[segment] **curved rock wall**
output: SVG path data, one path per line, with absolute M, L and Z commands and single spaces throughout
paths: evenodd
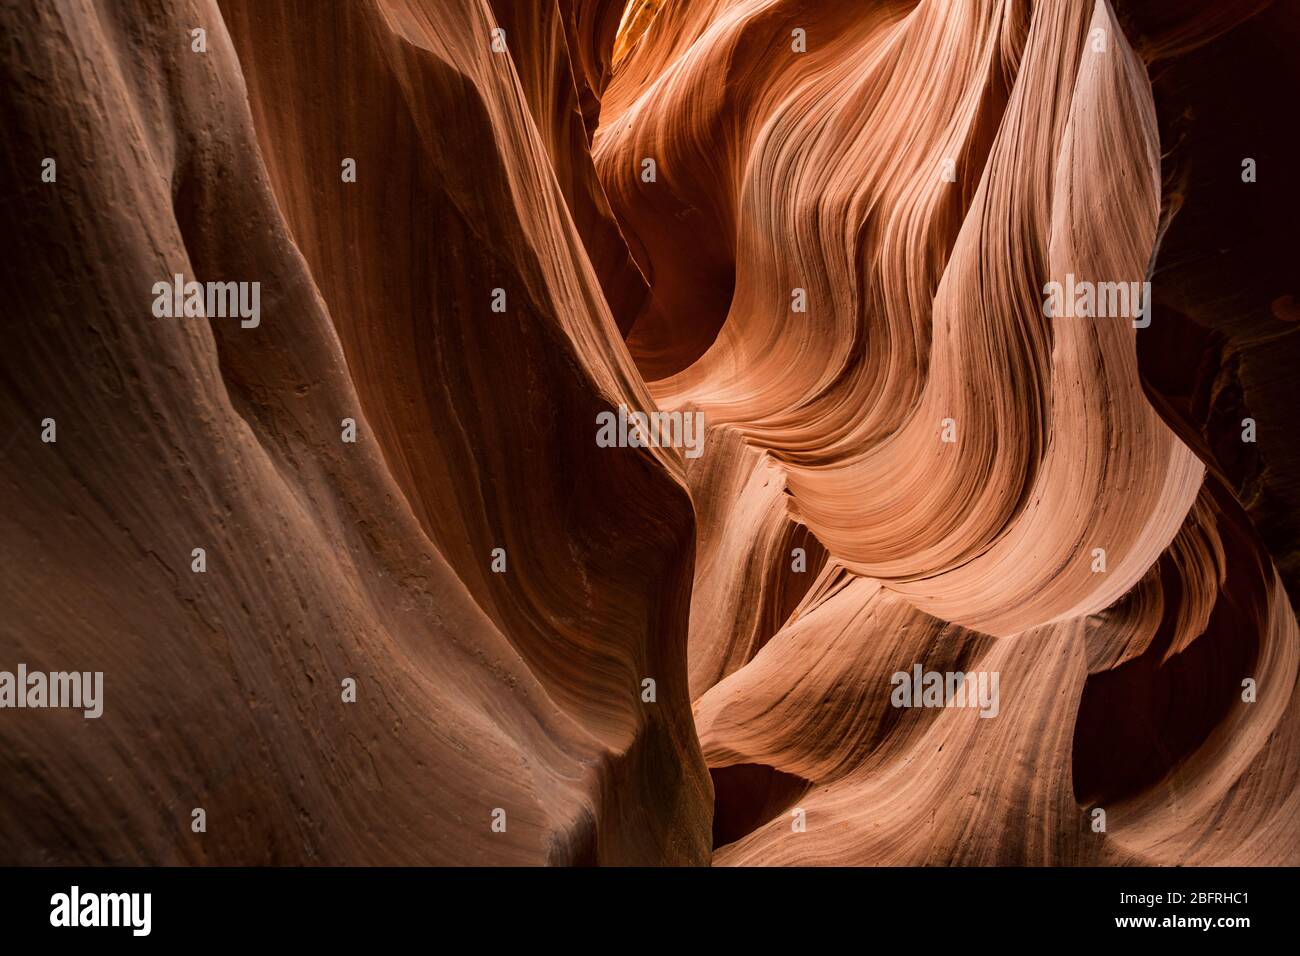
M 1295 318 L 1293 124 L 1276 123 L 1277 91 L 1294 89 L 1297 2 L 1108 0 L 356 0 L 326 4 L 304 0 L 35 0 L 0 7 L 3 194 L 13 249 L 0 260 L 4 297 L 0 669 L 103 672 L 104 714 L 0 707 L 0 833 L 8 863 L 919 864 L 1296 864 L 1300 856 L 1300 745 Z M 258 315 L 159 314 L 153 285 L 181 281 L 258 284 Z

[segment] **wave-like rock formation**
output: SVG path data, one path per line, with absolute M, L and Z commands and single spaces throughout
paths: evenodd
M 0 836 L 6 862 L 505 864 L 1294 864 L 1300 861 L 1300 471 L 1293 414 L 1300 354 L 1294 259 L 1287 231 L 1300 209 L 1287 162 L 1299 146 L 1272 93 L 1295 88 L 1296 0 L 399 0 L 131 0 L 37 0 L 0 6 L 3 208 L 14 247 L 0 261 L 6 323 L 0 371 L 4 431 L 0 670 L 103 672 L 103 716 L 40 707 L 0 709 Z M 181 281 L 258 284 L 260 314 L 159 314 L 153 287 Z M 625 422 L 611 448 L 598 423 Z

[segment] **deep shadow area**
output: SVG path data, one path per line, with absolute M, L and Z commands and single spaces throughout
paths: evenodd
M 1217 504 L 1228 511 L 1216 519 L 1228 570 L 1205 630 L 1190 646 L 1161 663 L 1173 639 L 1175 620 L 1184 601 L 1182 580 L 1168 551 L 1161 559 L 1160 568 L 1166 612 L 1158 634 L 1142 655 L 1118 667 L 1089 676 L 1085 684 L 1075 725 L 1072 752 L 1074 794 L 1080 805 L 1105 804 L 1129 797 L 1157 783 L 1201 746 L 1239 700 L 1242 679 L 1251 676 L 1260 655 L 1259 635 L 1266 619 L 1267 599 L 1257 540 L 1241 511 L 1219 481 L 1211 480 Z
M 778 771 L 769 766 L 757 764 L 744 764 L 710 769 L 715 791 L 715 807 L 713 825 L 713 844 L 714 850 L 740 839 L 790 808 L 811 789 L 812 784 L 803 778 Z

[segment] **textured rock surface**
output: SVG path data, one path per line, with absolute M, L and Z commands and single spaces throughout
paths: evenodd
M 5 863 L 1300 864 L 1300 684 L 1296 331 L 1294 124 L 1277 122 L 1278 90 L 1294 90 L 1297 2 L 1123 0 L 343 0 L 35 1 L 0 5 L 3 208 L 13 247 L 0 261 L 3 297 L 0 666 L 104 671 L 105 716 L 0 709 L 0 838 Z M 178 273 L 199 281 L 259 281 L 262 320 L 154 317 L 151 286 Z M 1045 316 L 1043 285 L 1068 280 L 1153 283 L 1152 322 Z M 891 707 L 892 674 L 922 670 L 1000 674 L 1000 710 Z M 703 449 L 598 447 L 596 415 L 617 408 L 704 414 Z M 207 810 L 207 833 L 190 830 L 192 808 Z

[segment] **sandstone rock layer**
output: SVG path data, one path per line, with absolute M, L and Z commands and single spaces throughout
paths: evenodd
M 1289 234 L 1300 200 L 1285 165 L 1298 146 L 1276 98 L 1294 87 L 1297 2 L 1117 0 L 284 0 L 34 0 L 0 5 L 4 210 L 12 247 L 0 261 L 4 307 L 0 667 L 104 672 L 105 715 L 0 708 L 0 838 L 6 863 L 961 865 L 1290 864 L 1300 862 L 1300 678 L 1296 279 Z M 260 318 L 155 315 L 152 286 L 173 279 L 259 283 Z M 896 706 L 894 676 L 912 671 L 998 675 L 996 709 Z M 702 441 L 603 447 L 597 417 L 618 411 L 703 419 Z M 1070 316 L 1044 308 L 1049 285 L 1151 288 L 1144 314 Z

